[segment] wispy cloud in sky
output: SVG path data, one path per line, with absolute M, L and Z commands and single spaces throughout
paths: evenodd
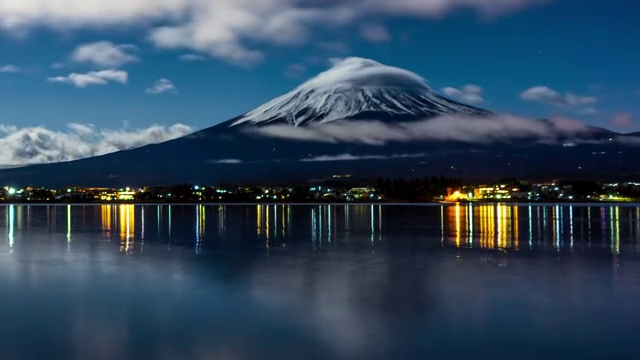
M 122 129 L 118 130 L 98 129 L 90 124 L 83 124 L 73 123 L 68 125 L 68 131 L 54 131 L 42 126 L 22 128 L 0 124 L 0 165 L 22 165 L 69 161 L 138 147 L 150 144 L 163 142 L 183 136 L 192 132 L 191 127 L 183 124 L 176 124 L 168 127 L 157 125 L 139 129 Z
M 577 107 L 596 104 L 598 102 L 598 98 L 593 96 L 581 96 L 568 92 L 563 94 L 546 86 L 536 86 L 523 91 L 520 96 L 523 100 L 532 101 L 559 106 L 570 107 Z
M 453 87 L 446 87 L 442 89 L 443 93 L 448 96 L 469 104 L 479 104 L 484 102 L 483 95 L 483 91 L 482 87 L 473 84 L 469 84 L 460 89 Z
M 176 88 L 172 81 L 163 78 L 158 80 L 152 85 L 152 86 L 145 91 L 148 94 L 155 95 L 164 93 L 169 92 L 176 92 Z
M 18 73 L 22 71 L 18 66 L 11 64 L 7 64 L 9 65 L 0 66 L 0 73 Z
M 47 80 L 51 82 L 71 84 L 78 88 L 84 88 L 90 86 L 106 85 L 110 82 L 125 84 L 128 82 L 128 72 L 120 70 L 111 69 L 107 70 L 84 73 L 72 73 L 66 76 L 51 77 Z
M 82 45 L 77 47 L 71 56 L 72 60 L 79 63 L 87 63 L 101 67 L 114 67 L 116 68 L 126 64 L 139 61 L 138 57 L 130 53 L 137 48 L 135 46 L 126 44 L 122 45 L 117 45 L 107 41 L 101 41 Z
M 189 0 L 47 0 L 0 1 L 0 27 L 13 34 L 24 34 L 33 29 L 44 27 L 66 31 L 84 28 L 98 28 L 147 27 L 147 38 L 160 48 L 190 49 L 240 65 L 251 65 L 264 59 L 264 54 L 252 46 L 259 42 L 281 45 L 294 45 L 306 43 L 310 38 L 315 28 L 328 28 L 351 25 L 355 21 L 387 17 L 435 18 L 444 16 L 457 9 L 471 9 L 486 17 L 500 16 L 548 2 L 548 0 L 398 0 L 390 1 L 368 0 L 315 1 L 301 0 L 221 0 L 211 1 Z M 385 34 L 378 27 L 375 32 L 366 31 L 376 39 L 382 40 Z M 162 26 L 153 26 L 158 23 L 166 24 Z
M 187 54 L 184 54 L 179 57 L 179 59 L 183 61 L 194 62 L 202 62 L 207 61 L 207 58 L 204 56 L 196 54 L 192 54 L 191 53 Z

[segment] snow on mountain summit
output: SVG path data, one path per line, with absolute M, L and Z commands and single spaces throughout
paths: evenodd
M 255 125 L 288 124 L 294 126 L 301 126 L 315 123 L 319 124 L 346 119 L 359 119 L 393 121 L 406 121 L 423 119 L 443 114 L 486 115 L 487 111 L 459 103 L 439 95 L 432 91 L 423 78 L 416 74 L 406 70 L 390 66 L 368 59 L 353 57 L 338 62 L 330 69 L 307 81 L 292 91 L 265 104 L 235 120 L 230 126 L 245 125 Z

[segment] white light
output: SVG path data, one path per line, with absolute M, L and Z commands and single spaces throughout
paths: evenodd
M 9 188 L 8 190 L 8 194 L 10 195 L 14 195 L 16 193 L 16 189 L 14 188 Z

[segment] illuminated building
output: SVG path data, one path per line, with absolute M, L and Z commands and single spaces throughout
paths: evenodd
M 128 188 L 126 189 L 119 189 L 121 190 L 117 192 L 117 199 L 121 201 L 130 201 L 134 200 L 137 192 L 132 190 Z
M 347 192 L 346 200 L 355 200 L 357 201 L 362 200 L 379 200 L 382 198 L 376 194 L 376 189 L 369 187 L 360 187 L 358 188 L 352 188 Z
M 479 200 L 482 199 L 494 199 L 499 200 L 506 199 L 510 199 L 513 197 L 513 193 L 519 193 L 521 189 L 508 185 L 502 184 L 500 185 L 482 185 L 474 189 L 474 198 Z

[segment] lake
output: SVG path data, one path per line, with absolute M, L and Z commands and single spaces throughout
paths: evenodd
M 637 358 L 640 318 L 640 206 L 564 205 L 516 205 L 491 204 L 439 206 L 331 205 L 137 205 L 35 206 L 9 205 L 0 207 L 0 351 L 2 359 L 433 359 L 488 358 L 498 359 Z

